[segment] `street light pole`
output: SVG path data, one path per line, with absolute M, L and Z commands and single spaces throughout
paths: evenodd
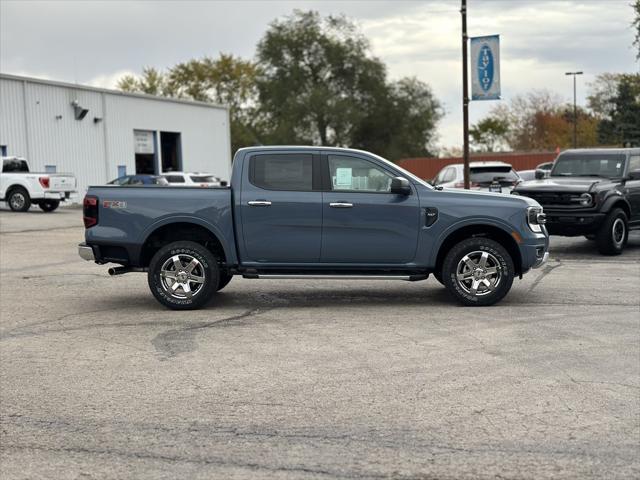
M 565 75 L 573 75 L 573 148 L 577 148 L 577 116 L 576 93 L 576 75 L 582 75 L 583 73 L 581 70 L 576 72 L 566 72 Z
M 463 64 L 462 68 L 463 78 L 463 151 L 464 175 L 464 189 L 470 189 L 469 151 L 469 112 L 468 108 L 469 104 L 468 89 L 468 74 L 467 47 L 468 43 L 467 30 L 467 0 L 461 0 L 462 32 L 462 56 Z

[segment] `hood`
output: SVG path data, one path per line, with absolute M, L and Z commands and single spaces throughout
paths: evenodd
M 539 206 L 538 202 L 528 197 L 499 193 L 475 190 L 469 190 L 454 188 L 443 188 L 442 193 L 448 196 L 458 197 L 458 198 L 466 196 L 475 205 L 479 205 L 485 202 L 487 206 L 493 206 L 497 204 L 510 204 L 513 206 L 525 207 L 532 206 Z
M 515 191 L 560 191 L 568 193 L 581 193 L 593 191 L 598 186 L 605 184 L 612 184 L 611 180 L 606 178 L 586 177 L 561 177 L 557 176 L 539 180 L 533 180 L 520 183 L 515 187 Z

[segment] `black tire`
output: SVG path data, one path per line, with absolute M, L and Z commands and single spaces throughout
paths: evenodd
M 191 241 L 179 241 L 164 246 L 154 255 L 149 265 L 148 278 L 149 288 L 156 299 L 166 307 L 176 310 L 186 310 L 202 308 L 210 300 L 217 290 L 220 277 L 218 263 L 215 255 L 202 245 Z M 173 259 L 176 255 L 181 266 L 179 270 Z M 182 285 L 188 284 L 190 295 Z M 176 281 L 179 286 L 172 288 Z M 202 280 L 201 282 L 196 282 L 195 278 Z M 194 265 L 190 271 L 190 265 Z
M 500 300 L 510 291 L 515 275 L 515 268 L 513 260 L 505 248 L 499 243 L 491 239 L 480 237 L 465 239 L 452 247 L 445 257 L 442 270 L 442 278 L 445 286 L 451 295 L 462 304 L 466 306 L 491 306 Z M 466 277 L 463 281 L 458 279 L 458 273 Z M 473 270 L 470 265 L 476 265 Z M 484 267 L 481 265 L 484 258 Z M 474 294 L 474 285 L 476 289 Z
M 22 187 L 16 187 L 12 189 L 7 197 L 7 203 L 12 211 L 23 212 L 28 211 L 31 205 L 31 200 L 27 190 Z
M 627 242 L 628 236 L 628 221 L 626 213 L 621 208 L 615 208 L 608 214 L 595 237 L 598 250 L 602 255 L 617 255 L 621 254 Z
M 45 200 L 38 203 L 39 206 L 42 211 L 47 212 L 52 212 L 56 210 L 59 206 L 61 201 L 57 200 Z
M 229 284 L 233 277 L 233 275 L 231 275 L 225 272 L 220 272 L 219 275 L 219 280 L 218 284 L 217 291 L 221 290 Z

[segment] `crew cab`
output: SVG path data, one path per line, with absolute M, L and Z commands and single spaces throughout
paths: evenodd
M 628 148 L 624 149 L 576 149 L 563 151 L 555 161 L 548 177 L 519 184 L 511 194 L 515 195 L 526 196 L 539 202 L 545 209 L 547 216 L 547 229 L 551 235 L 572 236 L 585 235 L 589 240 L 594 240 L 600 253 L 607 255 L 616 255 L 622 252 L 627 242 L 629 230 L 640 229 L 640 148 Z
M 69 199 L 71 194 L 76 191 L 76 178 L 71 174 L 35 172 L 30 171 L 28 163 L 24 158 L 16 157 L 2 157 L 2 170 L 0 174 L 0 200 L 7 202 L 11 210 L 23 212 L 29 210 L 31 204 L 36 203 L 44 212 L 51 212 L 58 208 L 60 202 Z
M 161 304 L 173 309 L 200 308 L 236 274 L 251 279 L 282 279 L 291 278 L 425 280 L 432 273 L 462 305 L 492 305 L 507 295 L 515 278 L 543 264 L 548 258 L 548 239 L 542 207 L 532 199 L 501 194 L 434 187 L 379 156 L 357 149 L 297 147 L 256 147 L 240 149 L 234 157 L 230 187 L 224 188 L 90 187 L 84 201 L 85 242 L 79 245 L 80 257 L 102 264 L 112 262 L 121 265 L 110 269 L 110 275 L 135 271 L 146 272 L 150 291 Z

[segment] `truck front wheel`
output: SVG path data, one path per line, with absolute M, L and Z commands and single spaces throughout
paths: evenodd
M 13 188 L 7 198 L 7 202 L 9 206 L 12 211 L 24 212 L 28 211 L 31 205 L 31 200 L 29 194 L 26 189 L 21 187 Z
M 513 260 L 505 248 L 500 244 L 492 239 L 481 237 L 475 237 L 464 240 L 453 246 L 444 259 L 442 271 L 442 280 L 449 293 L 461 303 L 466 306 L 484 306 L 493 305 L 504 297 L 509 291 L 513 283 L 515 272 Z
M 154 255 L 149 265 L 148 282 L 151 292 L 159 302 L 170 309 L 181 310 L 198 309 L 205 305 L 211 298 L 218 288 L 220 277 L 218 263 L 213 253 L 200 244 L 189 241 L 179 241 L 164 246 Z
M 604 255 L 617 255 L 621 254 L 627 241 L 628 235 L 628 223 L 626 214 L 621 208 L 615 208 L 607 216 L 596 235 L 595 239 L 597 247 L 600 253 Z

